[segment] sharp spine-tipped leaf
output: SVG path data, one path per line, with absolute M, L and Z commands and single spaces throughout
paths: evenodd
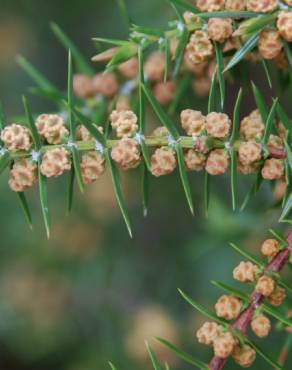
M 162 370 L 162 368 L 158 360 L 156 355 L 151 347 L 146 340 L 146 347 L 150 357 L 152 364 L 154 368 L 154 370 Z
M 47 184 L 47 178 L 41 173 L 40 169 L 41 163 L 39 159 L 38 168 L 39 166 L 39 171 L 38 175 L 39 179 L 39 184 L 40 200 L 43 217 L 45 226 L 46 232 L 48 239 L 50 238 L 50 219 L 48 203 Z
M 263 122 L 266 122 L 267 119 L 269 114 L 269 110 L 268 107 L 265 102 L 264 98 L 255 84 L 252 81 L 252 87 L 253 93 L 257 107 L 260 113 Z
M 224 70 L 224 61 L 223 56 L 222 47 L 219 43 L 215 42 L 214 43 L 216 56 L 217 68 L 218 79 L 219 83 L 220 93 L 220 104 L 222 112 L 224 110 L 225 94 L 225 83 Z
M 31 111 L 27 98 L 24 95 L 23 98 L 23 104 L 27 120 L 28 124 L 30 128 L 35 147 L 38 150 L 40 150 L 42 145 L 41 142 L 38 132 L 37 128 L 35 125 L 35 124 Z
M 32 219 L 31 213 L 29 207 L 25 194 L 22 192 L 18 192 L 16 193 L 20 203 L 22 209 L 26 220 L 31 230 L 33 228 Z
M 117 369 L 110 361 L 109 364 L 111 368 L 111 370 L 117 370 Z
M 274 121 L 276 113 L 277 103 L 278 105 L 278 99 L 275 99 L 272 106 L 266 121 L 265 131 L 263 139 L 263 143 L 266 144 L 267 144 L 271 134 Z
M 256 352 L 270 365 L 275 369 L 279 370 L 283 370 L 285 369 L 281 366 L 275 361 L 264 351 L 256 344 L 250 340 L 246 337 L 244 339 L 245 342 L 255 349 Z
M 245 293 L 233 288 L 226 284 L 218 281 L 211 281 L 212 284 L 217 287 L 239 298 L 243 300 L 244 302 L 248 302 L 249 300 L 249 296 L 246 294 Z
M 264 263 L 259 260 L 259 259 L 248 252 L 245 249 L 241 248 L 235 244 L 234 243 L 230 243 L 230 246 L 240 254 L 246 258 L 260 267 L 263 267 L 264 265 Z
M 231 159 L 231 186 L 232 204 L 232 208 L 234 212 L 237 206 L 237 154 L 235 150 L 233 148 L 230 153 Z
M 243 90 L 241 88 L 238 93 L 235 105 L 233 116 L 233 120 L 232 131 L 230 140 L 230 144 L 233 144 L 237 137 L 239 129 L 240 121 L 240 111 L 243 94 Z
M 180 175 L 184 190 L 187 201 L 192 215 L 194 215 L 194 211 L 193 204 L 192 195 L 190 186 L 187 173 L 186 171 L 184 159 L 184 155 L 182 149 L 179 144 L 176 144 L 175 148 L 176 150 Z

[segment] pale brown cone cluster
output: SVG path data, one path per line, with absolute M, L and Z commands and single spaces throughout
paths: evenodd
M 256 280 L 257 270 L 257 266 L 252 263 L 248 261 L 246 262 L 242 261 L 233 271 L 233 275 L 234 279 L 239 281 L 243 283 L 250 283 L 255 281 Z
M 30 132 L 27 128 L 21 125 L 17 124 L 12 124 L 8 126 L 7 126 L 2 130 L 1 135 L 1 139 L 4 143 L 5 147 L 8 151 L 15 152 L 21 150 L 27 151 L 31 149 L 32 145 L 32 140 Z
M 138 123 L 138 119 L 135 113 L 131 111 L 118 111 L 116 110 L 111 113 L 110 117 L 111 121 L 111 124 L 116 133 L 117 137 L 122 138 L 127 137 L 131 137 L 135 133 L 138 128 L 137 121 Z
M 277 180 L 281 179 L 284 175 L 285 169 L 283 160 L 274 158 L 270 158 L 272 159 L 269 159 L 264 162 L 264 166 L 261 173 L 262 173 L 262 177 L 267 180 Z
M 114 160 L 121 169 L 126 170 L 136 168 L 140 164 L 141 158 L 140 152 L 139 145 L 136 140 L 130 138 L 124 137 L 115 144 L 112 149 L 111 154 L 112 159 Z
M 278 4 L 278 0 L 247 0 L 246 2 L 247 10 L 255 12 L 259 12 L 266 13 L 271 12 L 277 8 Z
M 104 174 L 105 170 L 105 160 L 102 154 L 95 151 L 90 151 L 83 154 L 82 155 L 80 164 L 81 172 L 84 184 L 88 184 L 92 183 L 96 181 Z
M 260 37 L 258 43 L 258 49 L 261 56 L 265 59 L 269 60 L 277 58 L 281 52 L 283 46 L 279 32 L 276 30 L 270 29 L 272 30 L 265 30 L 260 33 Z
M 181 112 L 181 123 L 182 127 L 189 136 L 194 136 L 192 135 L 199 136 L 206 128 L 206 117 L 199 111 L 192 110 L 190 109 L 186 109 Z
M 187 55 L 187 56 L 192 63 L 196 65 L 196 64 L 200 64 L 208 60 L 213 56 L 214 50 L 212 43 L 209 37 L 207 32 L 202 30 L 198 30 L 193 33 L 190 38 L 189 42 L 186 47 Z
M 107 98 L 111 98 L 116 95 L 119 89 L 119 84 L 117 78 L 115 74 L 111 72 L 101 73 L 97 74 L 93 77 L 81 74 L 74 75 L 73 80 L 73 86 L 74 94 L 78 97 L 84 99 L 88 99 L 93 97 L 98 94 L 100 94 Z
M 64 120 L 61 116 L 54 114 L 43 114 L 38 116 L 35 123 L 38 131 L 39 135 L 44 139 L 50 144 L 61 144 L 69 134 L 69 132 L 65 126 Z
M 287 11 L 283 11 L 279 13 L 277 21 L 277 27 L 280 34 L 283 38 L 289 42 L 291 42 L 292 40 L 292 12 Z
M 89 141 L 94 139 L 92 135 L 87 128 L 83 125 L 79 125 L 77 128 L 76 133 L 76 137 L 78 141 Z M 99 126 L 95 124 L 92 125 L 95 127 L 102 135 L 103 133 L 103 127 Z
M 240 133 L 245 140 L 250 140 L 261 139 L 264 133 L 265 127 L 264 122 L 263 122 L 259 111 L 258 110 L 254 110 L 240 122 Z
M 225 0 L 225 10 L 232 11 L 242 11 L 246 9 L 246 0 Z
M 41 173 L 45 176 L 49 178 L 52 177 L 57 177 L 61 175 L 66 171 L 71 169 L 71 163 L 70 152 L 64 148 L 56 148 L 48 150 L 42 157 L 42 162 L 40 167 Z
M 151 157 L 151 172 L 154 176 L 158 177 L 166 175 L 171 173 L 175 170 L 177 163 L 174 151 L 170 148 L 166 147 L 163 147 L 156 149 L 154 153 Z
M 232 35 L 233 31 L 233 26 L 232 19 L 228 18 L 210 18 L 208 22 L 208 35 L 210 39 L 217 42 L 222 43 L 226 40 Z
M 17 160 L 14 162 L 10 172 L 9 185 L 12 191 L 19 192 L 23 192 L 28 189 L 32 187 L 35 183 L 37 179 L 37 165 L 29 159 L 23 158 Z
M 223 9 L 224 9 L 225 0 L 196 0 L 196 5 L 201 11 L 206 12 L 206 11 L 209 12 L 219 11 Z
M 211 175 L 216 176 L 221 175 L 227 172 L 229 165 L 229 157 L 227 153 L 224 149 L 216 149 L 211 151 L 208 157 L 206 164 L 206 171 Z
M 227 320 L 232 320 L 236 319 L 239 315 L 242 309 L 243 304 L 241 300 L 234 296 L 230 295 L 224 295 L 220 297 L 215 305 L 215 309 L 217 316 L 223 318 Z

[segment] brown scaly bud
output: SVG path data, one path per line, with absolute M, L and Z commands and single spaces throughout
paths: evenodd
M 278 14 L 277 27 L 281 36 L 289 42 L 291 42 L 292 40 L 292 12 L 290 11 L 282 11 Z
M 246 0 L 226 0 L 225 3 L 225 10 L 230 11 L 242 11 L 246 9 Z
M 261 253 L 265 256 L 271 258 L 275 257 L 279 251 L 280 249 L 280 243 L 275 239 L 268 239 L 264 241 L 261 247 Z
M 265 126 L 258 110 L 255 110 L 252 112 L 240 122 L 240 132 L 243 137 L 247 140 L 249 140 L 260 139 L 263 135 L 265 128 Z
M 233 31 L 232 23 L 232 19 L 230 18 L 210 18 L 208 22 L 208 35 L 210 39 L 217 42 L 222 43 L 232 35 Z
M 273 292 L 275 288 L 275 282 L 273 279 L 266 275 L 262 275 L 258 280 L 255 289 L 257 293 L 261 294 L 266 297 L 270 296 Z
M 89 141 L 94 139 L 94 137 L 92 135 L 84 125 L 79 125 L 77 128 L 76 132 L 76 136 L 77 140 L 82 141 Z M 102 134 L 103 134 L 103 127 L 99 126 L 98 126 L 95 124 L 92 125 Z
M 73 78 L 73 89 L 75 96 L 85 99 L 90 98 L 95 95 L 95 92 L 93 86 L 93 82 L 91 77 L 83 74 L 75 74 Z
M 218 149 L 211 151 L 208 157 L 206 165 L 206 171 L 211 175 L 221 175 L 227 172 L 229 164 L 229 159 L 227 153 L 222 149 Z
M 204 169 L 206 161 L 206 155 L 197 151 L 193 149 L 189 149 L 185 154 L 184 157 L 186 168 L 191 171 L 200 171 Z
M 278 0 L 247 0 L 247 10 L 255 12 L 260 12 L 264 13 L 271 12 L 277 8 L 278 4 Z
M 7 126 L 2 130 L 1 135 L 1 139 L 8 150 L 12 152 L 15 152 L 19 150 L 23 150 L 27 151 L 31 148 L 32 144 L 32 139 L 30 133 L 30 132 L 26 127 L 16 124 L 12 124 L 8 126 Z
M 206 127 L 207 133 L 211 136 L 215 138 L 219 138 L 221 139 L 226 137 L 229 133 L 231 126 L 231 121 L 227 115 L 223 113 L 212 112 L 207 115 L 206 120 Z
M 247 368 L 251 366 L 254 362 L 256 358 L 256 352 L 253 348 L 248 345 L 244 344 L 242 347 L 238 346 L 236 346 L 232 354 L 232 356 L 235 362 L 242 367 Z
M 282 178 L 284 174 L 284 165 L 283 161 L 279 159 L 272 158 L 265 161 L 264 166 L 261 173 L 262 173 L 262 177 L 267 180 L 277 180 Z
M 209 77 L 207 76 L 199 76 L 193 80 L 192 85 L 193 90 L 198 96 L 203 97 L 207 96 L 210 90 L 211 85 L 211 81 Z
M 261 56 L 265 59 L 270 60 L 275 58 L 279 55 L 281 51 L 283 46 L 281 40 L 279 32 L 275 30 L 265 30 L 260 33 L 260 35 L 258 43 L 258 49 Z
M 251 328 L 255 335 L 261 338 L 268 336 L 271 330 L 271 323 L 268 317 L 265 316 L 261 314 L 254 317 L 251 322 Z
M 182 128 L 186 131 L 187 135 L 191 136 L 193 135 L 198 136 L 205 130 L 206 122 L 206 117 L 199 111 L 192 110 L 190 109 L 186 109 L 181 112 L 181 120 Z
M 284 288 L 277 286 L 276 287 L 273 292 L 268 298 L 269 303 L 272 305 L 277 307 L 282 305 L 286 297 L 286 292 Z
M 10 172 L 9 185 L 12 191 L 17 192 L 22 192 L 28 189 L 34 185 L 37 179 L 37 165 L 29 159 L 23 158 L 15 161 L 12 167 Z
M 121 169 L 125 170 L 132 169 L 136 168 L 139 164 L 141 159 L 140 154 L 139 146 L 136 140 L 128 138 L 124 138 L 120 140 L 113 146 L 111 153 L 112 158 L 117 164 Z
M 116 130 L 117 137 L 121 138 L 124 137 L 129 137 L 133 135 L 136 131 L 138 128 L 138 124 L 137 126 L 138 119 L 135 113 L 131 111 L 116 111 L 116 110 L 111 113 L 110 117 L 111 121 L 111 124 L 114 130 Z
M 165 58 L 163 53 L 159 52 L 154 52 L 156 53 L 151 54 L 146 61 L 144 66 L 144 70 L 147 77 L 150 81 L 162 81 L 164 76 L 165 68 Z
M 153 130 L 153 133 L 152 131 L 151 136 L 158 137 L 165 137 L 169 136 L 169 132 L 165 126 L 160 126 Z
M 257 171 L 259 167 L 259 163 L 255 162 L 250 164 L 245 164 L 238 160 L 237 162 L 237 166 L 238 172 L 245 175 L 253 173 Z
M 196 0 L 196 5 L 201 11 L 206 12 L 204 11 L 211 12 L 218 11 L 223 9 L 224 7 L 225 0 Z
M 137 58 L 135 57 L 132 58 L 125 62 L 120 64 L 118 67 L 118 71 L 127 79 L 132 80 L 130 79 L 134 79 L 137 77 L 139 70 L 139 63 Z
M 195 23 L 200 23 L 200 18 L 196 16 L 197 15 L 189 11 L 187 11 L 183 13 L 183 17 L 185 22 L 187 25 Z
M 119 85 L 115 75 L 116 74 L 108 72 L 106 73 L 100 73 L 96 75 L 93 79 L 93 87 L 96 94 L 100 94 L 108 98 L 112 98 L 115 94 L 116 95 L 119 89 Z
M 61 144 L 69 133 L 70 132 L 66 129 L 64 120 L 61 116 L 54 114 L 42 114 L 37 118 L 35 123 L 39 134 L 50 144 Z
M 241 300 L 234 296 L 230 295 L 222 295 L 218 300 L 215 306 L 216 313 L 218 317 L 221 317 L 227 320 L 231 320 L 236 319 L 239 315 L 241 311 L 243 305 Z
M 230 332 L 226 332 L 221 334 L 214 339 L 213 345 L 215 356 L 222 358 L 228 358 L 232 353 L 237 343 L 237 341 Z
M 249 262 L 240 262 L 240 263 L 233 271 L 233 275 L 234 279 L 244 283 L 250 282 L 254 282 L 256 280 L 257 266 L 252 263 L 248 261 Z
M 40 169 L 42 174 L 47 177 L 55 177 L 59 176 L 63 174 L 65 170 L 70 170 L 71 168 L 71 164 L 70 153 L 64 148 L 57 148 L 49 150 L 43 155 Z
M 105 171 L 105 161 L 102 155 L 101 154 L 94 151 L 90 151 L 88 152 L 83 154 L 81 160 L 80 166 L 81 168 L 81 172 L 84 184 L 89 184 L 94 182 L 99 178 L 102 176 Z
M 284 150 L 284 144 L 282 138 L 276 135 L 270 135 L 269 140 L 267 144 L 269 150 Z
M 171 173 L 175 170 L 176 166 L 176 159 L 175 154 L 173 150 L 167 147 L 162 147 L 157 149 L 156 149 L 154 153 L 151 158 L 151 173 L 155 176 L 157 177 L 166 175 Z
M 192 63 L 195 64 L 200 64 L 212 57 L 214 51 L 212 43 L 209 38 L 207 33 L 208 32 L 199 30 L 194 32 L 190 38 L 189 42 L 186 47 L 187 53 L 187 55 Z
M 248 141 L 241 144 L 240 144 L 238 152 L 238 158 L 241 163 L 245 165 L 249 165 L 260 160 L 262 151 L 261 145 L 253 141 Z
M 174 100 L 176 92 L 176 85 L 174 81 L 167 81 L 165 82 L 160 82 L 156 83 L 153 89 L 153 93 L 158 102 L 162 105 L 164 105 L 168 104 Z
M 215 322 L 205 322 L 199 330 L 197 331 L 196 336 L 198 340 L 199 343 L 207 345 L 211 345 L 217 336 L 222 332 L 223 328 L 223 327 L 219 325 Z

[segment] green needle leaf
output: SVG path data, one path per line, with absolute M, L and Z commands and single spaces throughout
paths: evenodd
M 233 123 L 231 136 L 230 141 L 231 144 L 233 144 L 237 137 L 239 129 L 240 121 L 240 111 L 243 94 L 243 90 L 241 88 L 238 93 L 238 94 L 235 105 L 233 116 Z
M 240 291 L 231 287 L 228 285 L 218 281 L 211 281 L 212 284 L 217 287 L 237 297 L 241 299 L 245 302 L 249 302 L 249 296 L 243 292 Z
M 117 0 L 118 6 L 124 22 L 126 27 L 129 28 L 130 28 L 131 22 L 131 20 L 127 10 L 127 6 L 126 5 L 125 0 Z
M 189 33 L 188 29 L 184 26 L 184 27 L 181 37 L 180 35 L 179 43 L 175 52 L 175 58 L 174 56 L 175 62 L 175 64 L 173 72 L 173 78 L 175 78 L 178 76 L 183 59 L 186 46 L 188 42 L 189 37 Z
M 2 103 L 0 101 L 0 130 L 4 129 L 5 124 L 6 120 L 6 118 Z
M 153 109 L 163 125 L 165 126 L 173 137 L 173 138 L 177 140 L 179 138 L 179 134 L 175 126 L 153 95 L 149 88 L 144 84 L 142 84 L 142 86 L 143 90 Z
M 208 101 L 208 113 L 215 111 L 216 111 L 216 105 L 217 87 L 216 75 L 217 73 L 217 66 L 212 77 L 210 89 Z
M 263 138 L 263 143 L 266 144 L 268 143 L 269 138 L 271 134 L 272 129 L 276 113 L 277 103 L 278 105 L 278 99 L 275 99 L 272 106 L 266 121 L 264 137 Z
M 262 59 L 261 62 L 267 79 L 269 87 L 272 89 L 273 85 L 272 87 L 272 78 L 270 72 L 269 67 L 266 60 Z
M 204 199 L 205 211 L 206 217 L 208 217 L 208 213 L 210 200 L 210 183 L 211 177 L 206 171 L 205 173 L 204 190 Z
M 256 257 L 251 254 L 244 249 L 240 247 L 233 243 L 230 243 L 230 246 L 240 254 L 244 257 L 251 261 L 252 262 L 260 267 L 264 267 L 265 266 L 263 262 L 262 262 Z
M 283 210 L 279 220 L 281 222 L 287 222 L 286 218 L 287 214 L 288 216 L 292 209 L 292 194 L 291 192 L 283 208 Z
M 243 46 L 243 47 L 238 50 L 233 57 L 229 62 L 227 66 L 224 71 L 225 72 L 229 70 L 239 63 L 253 48 L 257 45 L 259 37 L 259 33 L 256 33 L 248 39 L 246 43 Z
M 83 179 L 81 171 L 80 160 L 80 155 L 78 149 L 74 146 L 72 146 L 71 149 L 72 156 L 74 169 L 75 174 L 78 185 L 81 192 L 82 194 L 84 191 L 84 186 Z
M 162 370 L 162 368 L 158 360 L 156 355 L 146 340 L 145 344 L 146 343 L 147 350 L 149 354 L 152 364 L 154 368 L 154 370 Z
M 73 199 L 74 190 L 74 186 L 75 174 L 74 167 L 72 167 L 69 173 L 68 190 L 67 207 L 67 213 L 70 213 L 72 209 Z
M 171 350 L 173 352 L 180 358 L 186 362 L 197 367 L 198 369 L 202 369 L 207 370 L 210 368 L 207 365 L 198 359 L 179 349 L 177 347 L 166 340 L 159 337 L 155 338 L 161 343 Z
M 199 9 L 196 7 L 188 3 L 183 0 L 168 0 L 173 4 L 179 6 L 183 9 L 191 12 L 196 14 L 199 13 Z
M 117 370 L 117 369 L 110 361 L 109 364 L 111 368 L 111 370 Z
M 31 230 L 33 227 L 32 222 L 32 218 L 28 203 L 24 193 L 22 192 L 18 192 L 15 194 L 17 194 L 20 204 L 24 214 L 26 220 Z
M 198 303 L 193 300 L 182 291 L 179 289 L 178 288 L 179 292 L 186 301 L 198 311 L 210 319 L 215 321 L 219 323 L 224 326 L 228 325 L 229 324 L 225 321 L 219 318 L 214 314 Z
M 270 365 L 275 369 L 280 370 L 285 370 L 280 365 L 271 358 L 270 357 L 270 356 L 266 354 L 266 352 L 262 350 L 259 346 L 247 338 L 245 336 L 244 341 L 247 343 L 252 347 L 253 347 L 256 352 Z
M 287 290 L 291 295 L 292 293 L 292 287 L 291 287 L 282 281 L 280 280 L 278 280 L 277 283 L 279 285 L 283 288 Z
M 245 11 L 233 11 L 235 12 L 229 11 L 218 11 L 216 12 L 206 12 L 198 13 L 197 16 L 204 19 L 215 18 L 213 17 L 220 18 L 254 18 L 257 14 L 261 14 L 259 13 L 257 13 Z
M 23 104 L 27 120 L 29 127 L 31 131 L 32 136 L 35 146 L 36 149 L 39 150 L 41 149 L 41 141 L 38 132 L 37 128 L 36 128 L 34 120 L 32 116 L 31 110 L 27 99 L 24 95 L 22 99 L 23 100 Z
M 280 104 L 279 102 L 277 105 L 277 113 L 280 120 L 288 131 L 289 131 L 290 134 L 292 134 L 292 122 L 285 111 L 284 110 Z
M 110 170 L 112 178 L 115 194 L 123 217 L 127 227 L 130 236 L 132 239 L 132 233 L 130 221 L 128 214 L 127 208 L 122 194 L 121 185 L 118 171 L 110 156 L 108 149 L 105 149 L 105 156 L 107 163 L 108 167 Z
M 216 42 L 214 42 L 215 51 L 216 55 L 217 71 L 219 83 L 220 93 L 221 110 L 223 111 L 224 109 L 225 95 L 225 87 L 224 68 L 224 62 L 222 49 L 222 45 Z
M 72 54 L 74 58 L 75 62 L 78 72 L 90 75 L 94 75 L 94 70 L 81 53 L 73 42 L 56 23 L 52 22 L 51 22 L 50 26 L 53 32 L 60 42 L 62 43 L 66 50 L 71 50 Z
M 145 162 L 143 162 L 142 167 L 142 186 L 143 204 L 143 213 L 145 217 L 146 217 L 148 213 L 149 197 L 149 172 L 148 170 Z
M 267 119 L 269 114 L 269 110 L 268 107 L 265 102 L 264 98 L 255 84 L 252 81 L 252 88 L 256 104 L 262 118 L 263 122 L 266 122 Z
M 50 219 L 48 203 L 47 186 L 47 178 L 41 173 L 40 168 L 41 164 L 41 160 L 39 158 L 38 168 L 39 166 L 39 172 L 38 174 L 39 182 L 40 200 L 43 217 L 46 231 L 48 240 L 50 237 Z
M 10 162 L 11 159 L 8 151 L 4 152 L 4 154 L 0 155 L 0 176 L 8 166 Z
M 234 212 L 237 206 L 237 154 L 235 150 L 233 149 L 232 148 L 230 153 L 231 161 L 231 185 L 232 203 L 232 208 Z
M 284 140 L 285 150 L 286 150 L 287 158 L 291 171 L 292 169 L 292 152 L 290 147 L 287 141 L 288 140 Z
M 175 147 L 175 149 L 177 154 L 179 169 L 180 175 L 184 190 L 187 201 L 192 215 L 194 215 L 194 211 L 193 204 L 192 195 L 189 182 L 188 177 L 185 166 L 183 150 L 178 143 Z

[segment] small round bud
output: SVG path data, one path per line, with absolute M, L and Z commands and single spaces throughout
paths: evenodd
M 73 78 L 73 89 L 75 96 L 85 99 L 92 97 L 95 93 L 93 86 L 93 82 L 91 77 L 83 74 L 75 74 Z
M 262 173 L 263 178 L 267 180 L 277 180 L 282 178 L 284 174 L 284 165 L 283 161 L 279 159 L 272 158 L 265 161 L 264 166 L 261 173 Z
M 270 135 L 268 142 L 268 146 L 269 150 L 284 150 L 284 144 L 282 138 L 276 135 Z
M 242 301 L 236 297 L 231 295 L 224 295 L 220 297 L 215 305 L 215 308 L 217 316 L 220 317 L 224 318 L 227 320 L 231 320 L 236 319 L 239 315 L 241 311 L 242 307 Z
M 265 128 L 265 126 L 258 110 L 254 110 L 253 112 L 242 120 L 240 126 L 240 132 L 243 137 L 247 140 L 249 140 L 260 139 L 263 135 Z
M 271 330 L 271 323 L 268 317 L 265 316 L 261 314 L 259 315 L 254 317 L 251 322 L 251 328 L 255 335 L 261 338 L 268 336 Z
M 196 0 L 196 4 L 199 9 L 204 12 L 206 11 L 208 12 L 212 12 L 222 10 L 224 7 L 225 0 Z
M 207 96 L 210 90 L 211 82 L 210 78 L 207 76 L 198 76 L 193 80 L 192 85 L 193 90 L 198 96 L 203 97 Z
M 282 11 L 278 14 L 277 27 L 281 36 L 289 42 L 291 42 L 292 40 L 292 12 L 290 11 Z
M 118 82 L 114 73 L 106 72 L 108 73 L 100 73 L 96 75 L 93 79 L 93 87 L 96 94 L 100 94 L 108 98 L 111 98 L 118 92 L 119 88 Z
M 39 134 L 50 144 L 60 144 L 64 141 L 65 137 L 69 135 L 69 131 L 66 129 L 64 120 L 61 116 L 54 114 L 41 114 L 36 120 L 36 126 Z
M 137 58 L 135 57 L 134 57 L 121 64 L 118 67 L 119 72 L 127 79 L 132 80 L 130 79 L 134 79 L 137 77 L 139 70 L 139 63 Z
M 31 148 L 32 144 L 32 139 L 30 133 L 30 132 L 26 127 L 16 124 L 12 124 L 8 126 L 7 126 L 2 130 L 1 135 L 1 139 L 8 150 L 12 152 L 15 152 L 19 150 L 23 150 L 27 151 Z
M 258 43 L 258 49 L 261 56 L 265 59 L 266 59 L 270 60 L 276 58 L 280 53 L 283 47 L 280 36 L 278 31 L 274 30 L 265 30 L 260 33 L 260 37 Z
M 212 150 L 208 157 L 206 165 L 206 171 L 211 175 L 221 175 L 227 172 L 229 164 L 229 160 L 228 156 L 225 151 L 225 150 L 221 149 Z
M 182 128 L 186 131 L 187 135 L 191 136 L 194 135 L 198 136 L 199 135 L 204 131 L 206 124 L 206 117 L 199 111 L 192 110 L 190 109 L 186 109 L 181 112 L 181 120 Z
M 15 160 L 10 172 L 9 185 L 12 191 L 19 192 L 23 192 L 33 186 L 37 179 L 37 165 L 29 159 L 23 158 L 21 159 Z
M 163 147 L 156 149 L 154 153 L 151 158 L 151 173 L 155 176 L 157 177 L 169 174 L 175 170 L 176 166 L 176 159 L 175 154 L 173 150 L 167 147 Z
M 133 135 L 138 128 L 137 121 L 138 123 L 138 119 L 135 113 L 131 111 L 116 111 L 116 110 L 111 113 L 110 117 L 111 121 L 111 124 L 114 130 L 116 130 L 117 137 L 129 137 Z
M 238 346 L 236 346 L 232 354 L 232 356 L 235 362 L 242 367 L 246 368 L 251 366 L 254 362 L 256 358 L 256 352 L 253 348 L 248 345 L 244 344 L 242 347 Z
M 271 258 L 275 257 L 278 252 L 279 252 L 280 248 L 280 243 L 275 239 L 269 239 L 265 240 L 261 247 L 261 253 L 265 256 Z
M 247 141 L 247 142 L 240 144 L 238 152 L 238 158 L 241 163 L 245 165 L 249 165 L 261 159 L 261 154 L 262 152 L 261 145 L 253 141 Z
M 183 16 L 184 20 L 187 25 L 195 23 L 200 23 L 200 18 L 196 16 L 197 15 L 189 11 L 185 11 L 183 14 Z
M 207 114 L 206 121 L 206 127 L 207 133 L 211 136 L 215 138 L 225 138 L 228 134 L 230 130 L 231 126 L 231 121 L 227 115 L 223 113 L 219 113 L 214 112 Z
M 64 148 L 57 148 L 46 151 L 47 152 L 43 155 L 40 169 L 42 174 L 47 177 L 56 177 L 62 175 L 65 170 L 70 170 L 71 168 L 71 164 L 70 153 Z
M 176 85 L 174 81 L 167 81 L 165 82 L 160 82 L 156 83 L 153 89 L 153 93 L 158 102 L 162 105 L 164 105 L 168 104 L 174 100 L 176 92 Z
M 136 140 L 128 138 L 124 138 L 120 140 L 113 146 L 111 153 L 112 158 L 117 164 L 121 169 L 126 170 L 136 168 L 139 164 L 141 159 L 140 155 L 139 146 Z
M 187 55 L 190 60 L 193 64 L 200 64 L 204 62 L 210 58 L 213 54 L 214 51 L 212 43 L 209 38 L 207 32 L 205 31 L 198 30 L 193 33 L 186 47 Z
M 278 0 L 247 0 L 247 10 L 255 12 L 260 12 L 264 13 L 271 12 L 277 8 L 278 4 Z
M 273 279 L 266 275 L 262 275 L 257 282 L 255 289 L 257 293 L 259 293 L 266 297 L 270 296 L 273 292 L 275 288 L 275 283 Z
M 147 77 L 150 81 L 162 81 L 164 76 L 165 68 L 165 58 L 162 52 L 156 52 L 152 54 L 151 54 L 146 61 L 144 66 L 144 70 Z
M 233 32 L 232 23 L 232 19 L 230 18 L 210 18 L 208 22 L 208 35 L 210 39 L 217 42 L 222 43 L 231 36 Z
M 169 132 L 165 126 L 160 126 L 153 130 L 152 134 L 151 135 L 151 136 L 158 137 L 165 137 L 169 136 Z
M 76 136 L 77 140 L 82 141 L 89 141 L 94 139 L 92 135 L 84 125 L 79 125 L 77 128 L 76 132 Z M 99 126 L 98 126 L 95 124 L 92 125 L 102 134 L 103 134 L 103 127 Z
M 277 307 L 281 305 L 284 301 L 286 297 L 286 292 L 284 288 L 277 286 L 273 292 L 268 298 L 268 300 L 270 304 Z
M 200 171 L 204 169 L 206 161 L 206 157 L 203 153 L 197 152 L 197 151 L 193 149 L 189 149 L 185 154 L 184 157 L 186 168 L 191 171 Z
M 244 283 L 251 282 L 255 281 L 256 278 L 257 266 L 252 263 L 248 261 L 249 262 L 240 262 L 240 263 L 233 271 L 233 275 L 234 279 Z
M 95 182 L 98 178 L 102 176 L 105 171 L 105 161 L 102 155 L 101 154 L 94 151 L 90 151 L 82 155 L 80 166 L 81 168 L 81 172 L 84 184 L 87 184 Z
M 225 10 L 230 11 L 242 11 L 246 9 L 246 0 L 226 0 L 225 3 Z
M 222 358 L 228 358 L 232 353 L 237 343 L 236 339 L 233 336 L 230 332 L 226 332 L 221 334 L 214 339 L 213 345 L 215 356 Z
M 216 337 L 218 336 L 220 332 L 222 332 L 223 327 L 219 325 L 215 322 L 205 322 L 201 328 L 197 331 L 196 336 L 198 340 L 198 342 L 207 345 L 211 345 Z

